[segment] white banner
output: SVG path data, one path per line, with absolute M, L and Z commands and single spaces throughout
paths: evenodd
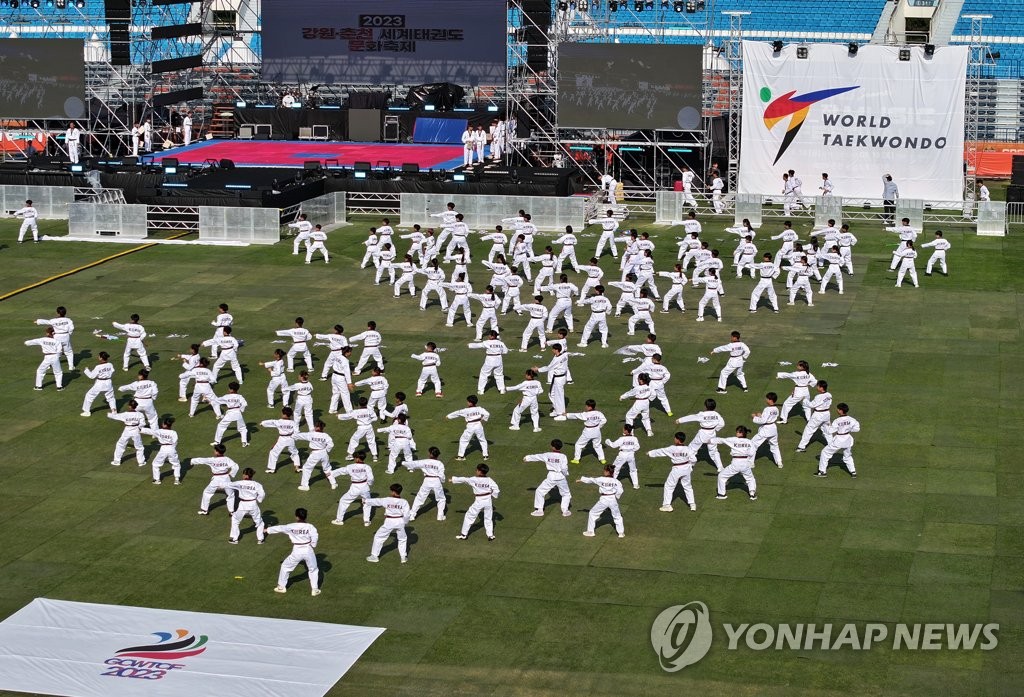
M 769 43 L 743 42 L 743 99 L 739 186 L 740 193 L 779 195 L 783 190 L 782 174 L 793 168 L 801 180 L 803 196 L 819 196 L 823 172 L 829 172 L 836 196 L 882 199 L 882 176 L 891 174 L 902 198 L 959 201 L 963 198 L 964 101 L 968 48 L 963 46 L 938 47 L 930 58 L 921 47 L 910 48 L 910 61 L 899 61 L 899 47 L 864 45 L 853 56 L 846 45 L 806 44 L 807 58 L 797 58 L 797 46 L 789 45 L 776 54 Z
M 385 629 L 266 618 L 201 613 L 37 599 L 0 624 L 0 690 L 82 697 L 195 697 L 203 695 L 242 695 L 252 697 L 322 697 L 345 673 Z

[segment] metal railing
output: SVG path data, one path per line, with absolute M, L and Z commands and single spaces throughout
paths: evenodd
M 346 209 L 348 215 L 399 215 L 401 210 L 401 203 L 400 194 L 396 193 L 368 192 L 346 192 Z

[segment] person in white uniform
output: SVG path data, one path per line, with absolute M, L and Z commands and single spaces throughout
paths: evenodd
M 468 477 L 454 476 L 449 479 L 452 484 L 467 484 L 472 488 L 474 495 L 474 501 L 467 509 L 460 532 L 455 538 L 459 540 L 466 540 L 472 525 L 482 513 L 484 530 L 489 542 L 495 539 L 493 524 L 493 500 L 499 497 L 500 490 L 496 482 L 489 475 L 489 466 L 482 463 L 476 467 L 475 476 Z
M 696 200 L 693 195 L 693 184 L 695 176 L 688 166 L 683 164 L 681 177 L 683 192 L 683 205 L 692 208 L 696 208 L 697 204 Z
M 306 253 L 305 264 L 311 264 L 314 253 L 319 251 L 323 258 L 325 264 L 329 264 L 329 252 L 325 245 L 327 238 L 327 233 L 323 231 L 322 225 L 317 224 L 310 233 L 309 238 L 310 242 L 306 249 Z
M 745 362 L 750 357 L 750 349 L 741 339 L 740 331 L 733 331 L 730 335 L 731 339 L 730 343 L 715 348 L 707 355 L 712 356 L 717 353 L 729 353 L 729 359 L 721 371 L 716 392 L 723 394 L 727 392 L 726 387 L 729 376 L 735 373 L 740 385 L 745 393 L 748 389 L 743 369 Z
M 633 403 L 625 415 L 625 423 L 632 427 L 638 416 L 649 438 L 654 435 L 650 418 L 650 402 L 653 396 L 653 391 L 650 386 L 650 379 L 647 373 L 641 373 L 635 376 L 636 385 L 630 390 L 620 395 L 619 400 L 624 401 L 632 399 Z
M 385 377 L 381 368 L 377 366 L 373 367 L 370 377 L 354 383 L 354 387 L 360 387 L 364 386 L 368 387 L 370 391 L 367 401 L 367 407 L 372 411 L 376 411 L 379 415 L 381 423 L 385 421 L 387 412 L 387 395 L 390 384 L 389 380 Z
M 351 420 L 356 422 L 356 430 L 350 438 L 347 448 L 347 459 L 354 459 L 355 449 L 360 441 L 365 440 L 368 448 L 373 456 L 373 460 L 377 461 L 378 452 L 373 425 L 377 418 L 376 413 L 367 407 L 368 401 L 365 397 L 358 400 L 358 408 L 342 414 L 338 414 L 338 420 Z
M 729 480 L 737 474 L 742 476 L 746 484 L 749 497 L 751 501 L 757 501 L 757 483 L 752 471 L 756 452 L 756 448 L 748 438 L 749 430 L 746 426 L 736 426 L 735 437 L 727 438 L 714 437 L 710 441 L 715 445 L 724 445 L 729 447 L 731 455 L 731 463 L 718 473 L 717 480 L 717 492 L 716 499 L 723 500 L 727 498 L 726 489 Z
M 144 450 L 141 437 L 141 430 L 146 424 L 145 416 L 136 410 L 137 404 L 134 400 L 130 400 L 126 406 L 126 411 L 122 413 L 111 412 L 107 414 L 108 418 L 123 423 L 123 430 L 115 445 L 113 457 L 111 465 L 120 467 L 125 448 L 130 444 L 134 450 L 139 468 L 145 466 Z
M 237 504 L 231 515 L 231 523 L 229 537 L 229 544 L 238 544 L 240 536 L 240 524 L 245 516 L 249 516 L 254 524 L 258 544 L 263 544 L 266 536 L 264 523 L 261 516 L 260 505 L 265 500 L 265 491 L 262 485 L 254 480 L 255 470 L 251 468 L 245 468 L 242 472 L 242 479 L 230 483 L 226 487 L 235 492 L 237 499 Z
M 288 372 L 294 372 L 294 361 L 296 354 L 301 354 L 303 358 L 308 372 L 313 370 L 312 361 L 312 356 L 308 347 L 308 342 L 312 340 L 313 336 L 308 330 L 304 328 L 304 317 L 297 317 L 294 321 L 295 326 L 291 329 L 279 330 L 275 331 L 276 336 L 289 338 L 292 343 L 286 355 Z
M 550 380 L 549 394 L 552 407 L 552 414 L 555 421 L 565 421 L 565 386 L 567 382 L 567 374 L 569 369 L 568 357 L 563 350 L 561 344 L 551 344 L 553 357 L 547 366 L 541 367 L 534 366 L 533 370 L 539 374 L 545 373 L 549 374 Z
M 919 286 L 915 263 L 918 255 L 913 242 L 907 242 L 905 247 L 897 252 L 896 256 L 899 260 L 899 267 L 895 287 L 901 286 L 905 276 L 909 275 L 909 277 L 915 288 Z
M 681 487 L 683 494 L 683 502 L 689 505 L 690 511 L 696 511 L 696 502 L 691 481 L 693 467 L 696 462 L 695 450 L 686 445 L 686 434 L 681 431 L 675 433 L 673 437 L 673 445 L 666 447 L 652 450 L 647 453 L 647 457 L 667 457 L 672 465 L 664 483 L 662 504 L 659 510 L 663 512 L 673 512 L 672 503 L 677 487 Z
M 509 352 L 507 345 L 499 339 L 498 333 L 492 330 L 488 334 L 488 340 L 468 343 L 468 348 L 485 350 L 485 356 L 483 364 L 478 376 L 478 393 L 484 393 L 490 379 L 492 376 L 500 394 L 505 394 L 505 386 L 503 366 L 503 356 Z
M 306 441 L 309 445 L 309 450 L 306 461 L 302 464 L 299 491 L 309 491 L 310 479 L 315 468 L 319 465 L 332 490 L 337 489 L 337 484 L 330 461 L 330 453 L 334 445 L 333 439 L 325 431 L 325 423 L 318 419 L 310 432 L 296 432 L 293 436 L 295 442 Z
M 159 417 L 154 403 L 159 393 L 158 384 L 154 381 L 149 379 L 149 370 L 143 369 L 138 372 L 136 381 L 118 388 L 118 392 L 130 392 L 137 404 L 138 411 L 146 416 L 151 428 L 157 428 Z
M 590 307 L 591 314 L 583 328 L 578 346 L 582 348 L 587 346 L 591 336 L 595 330 L 599 333 L 602 348 L 608 348 L 608 334 L 607 315 L 612 309 L 612 305 L 605 295 L 605 289 L 603 285 L 598 285 L 593 288 L 594 294 L 577 302 L 578 307 Z
M 571 464 L 580 464 L 581 457 L 588 444 L 591 445 L 601 464 L 606 464 L 605 454 L 603 449 L 601 429 L 608 422 L 604 414 L 596 409 L 597 405 L 595 400 L 589 398 L 585 403 L 583 412 L 565 413 L 567 420 L 579 420 L 583 422 L 583 430 L 574 447 L 574 454 Z
M 498 330 L 497 311 L 501 299 L 496 296 L 492 285 L 487 285 L 484 293 L 470 293 L 468 297 L 481 303 L 482 307 L 476 323 L 476 333 L 475 342 L 481 342 L 484 328 L 487 324 L 490 324 L 490 328 L 494 333 Z
M 559 439 L 553 439 L 550 443 L 550 452 L 526 455 L 523 459 L 523 463 L 534 462 L 540 462 L 545 465 L 546 473 L 545 479 L 536 487 L 534 498 L 534 509 L 530 515 L 543 518 L 545 497 L 553 489 L 557 489 L 560 496 L 560 506 L 563 517 L 571 516 L 571 495 L 568 484 L 568 459 L 561 451 L 564 443 Z
M 181 473 L 180 460 L 177 450 L 178 434 L 172 429 L 176 419 L 172 417 L 166 417 L 161 421 L 160 428 L 141 428 L 140 432 L 155 439 L 159 445 L 159 449 L 151 465 L 152 483 L 156 485 L 161 485 L 161 468 L 166 461 L 171 464 L 174 484 L 179 486 Z
M 797 370 L 792 372 L 777 372 L 777 379 L 788 379 L 793 381 L 794 386 L 790 396 L 784 401 L 778 423 L 787 424 L 789 414 L 793 407 L 799 404 L 804 412 L 805 419 L 810 420 L 810 396 L 809 391 L 811 386 L 816 384 L 817 380 L 809 370 L 809 364 L 803 360 L 797 362 Z
M 852 434 L 860 431 L 860 424 L 856 419 L 849 415 L 849 406 L 845 403 L 839 403 L 836 407 L 838 417 L 833 420 L 826 433 L 828 437 L 828 443 L 821 453 L 819 459 L 819 465 L 815 477 L 826 477 L 829 463 L 834 454 L 841 451 L 844 464 L 852 478 L 857 478 L 857 473 L 852 453 L 854 442 Z
M 224 328 L 233 326 L 233 317 L 230 313 L 228 304 L 222 302 L 218 307 L 218 313 L 215 318 L 211 323 L 214 328 L 214 334 L 212 338 L 216 340 L 224 336 Z M 218 355 L 218 347 L 215 342 L 211 348 L 211 357 L 216 359 Z
M 822 183 L 819 189 L 821 196 L 829 196 L 833 195 L 834 189 L 833 183 L 831 181 L 828 173 L 822 173 Z
M 37 220 L 38 218 L 38 211 L 34 206 L 32 200 L 26 200 L 24 207 L 14 211 L 13 216 L 22 219 L 22 223 L 19 229 L 18 240 L 19 244 L 23 243 L 26 232 L 31 229 L 34 244 L 39 242 L 39 233 Z
M 374 563 L 379 562 L 379 556 L 385 542 L 391 535 L 395 534 L 401 563 L 405 564 L 408 560 L 408 541 L 406 529 L 410 512 L 409 502 L 402 498 L 403 486 L 399 483 L 392 483 L 389 488 L 389 496 L 381 498 L 365 498 L 363 502 L 364 512 L 376 507 L 384 508 L 384 522 L 374 535 L 370 555 L 365 559 L 369 562 Z
M 24 341 L 25 346 L 39 346 L 42 352 L 42 359 L 36 370 L 34 388 L 37 392 L 42 390 L 44 377 L 47 372 L 52 371 L 54 376 L 57 391 L 62 391 L 64 387 L 63 382 L 63 372 L 61 368 L 60 359 L 63 348 L 61 341 L 56 338 L 53 326 L 46 326 L 43 337 Z
M 212 388 L 215 376 L 209 366 L 209 360 L 205 357 L 199 357 L 197 364 L 192 368 L 179 375 L 179 383 L 194 380 L 194 385 L 189 408 L 189 417 L 194 417 L 200 401 L 208 402 L 217 419 L 221 417 L 219 402 Z
M 297 431 L 297 427 L 293 419 L 293 411 L 290 407 L 284 406 L 281 412 L 281 418 L 264 420 L 259 423 L 262 428 L 275 429 L 278 433 L 278 437 L 268 456 L 266 473 L 275 473 L 281 453 L 287 450 L 289 454 L 294 469 L 298 473 L 302 467 L 298 449 L 295 444 L 294 435 Z
M 133 351 L 137 354 L 145 368 L 149 370 L 150 366 L 144 341 L 147 335 L 144 327 L 140 323 L 140 318 L 138 314 L 132 314 L 128 323 L 112 323 L 113 327 L 124 332 L 126 336 L 126 341 L 123 359 L 123 370 L 128 371 L 130 356 Z
M 338 504 L 336 516 L 331 524 L 341 526 L 345 525 L 345 516 L 351 504 L 358 499 L 362 502 L 369 498 L 375 479 L 371 466 L 365 462 L 365 452 L 360 450 L 352 454 L 353 463 L 333 470 L 334 477 L 341 475 L 349 476 L 350 484 L 348 489 L 341 497 Z M 370 509 L 361 507 L 364 526 L 370 526 Z
M 614 217 L 614 211 L 608 209 L 604 217 L 594 218 L 587 221 L 587 225 L 592 225 L 597 224 L 601 225 L 602 231 L 597 244 L 597 249 L 594 256 L 599 259 L 603 252 L 605 245 L 607 244 L 613 258 L 618 259 L 618 253 L 615 244 L 615 236 L 619 228 L 619 220 Z
M 483 459 L 488 459 L 488 442 L 482 425 L 489 419 L 490 413 L 485 409 L 478 406 L 478 395 L 469 395 L 466 399 L 467 404 L 465 408 L 447 414 L 445 418 L 450 421 L 459 418 L 465 419 L 465 428 L 460 438 L 456 460 L 463 461 L 470 443 L 475 437 L 480 448 Z
M 827 434 L 830 421 L 830 413 L 832 401 L 832 396 L 828 391 L 828 383 L 824 380 L 818 380 L 816 384 L 816 396 L 810 400 L 809 407 L 810 415 L 800 440 L 797 446 L 797 452 L 804 452 L 817 431 L 822 430 L 823 434 Z
M 704 286 L 704 294 L 698 303 L 698 315 L 696 320 L 700 322 L 704 321 L 705 308 L 710 303 L 715 311 L 718 323 L 722 321 L 721 305 L 719 296 L 724 294 L 724 290 L 721 282 L 715 269 L 709 269 L 706 276 L 692 279 L 692 285 L 696 287 L 700 286 Z
M 610 513 L 618 538 L 625 538 L 623 519 L 619 507 L 619 500 L 624 492 L 621 482 L 613 476 L 614 468 L 610 465 L 606 465 L 603 470 L 603 476 L 595 477 L 584 476 L 577 479 L 577 483 L 597 485 L 599 492 L 599 499 L 591 508 L 588 514 L 587 525 L 583 535 L 587 537 L 594 537 L 597 522 L 606 510 Z
M 622 434 L 617 440 L 605 439 L 605 446 L 619 450 L 612 463 L 613 475 L 617 480 L 623 467 L 628 468 L 628 473 L 634 489 L 640 489 L 635 455 L 640 449 L 640 442 L 633 434 L 633 426 L 625 423 L 622 428 Z
M 307 523 L 308 511 L 304 508 L 298 508 L 295 512 L 295 522 L 289 524 L 272 526 L 266 529 L 267 534 L 286 534 L 292 543 L 292 551 L 281 564 L 277 584 L 273 591 L 286 594 L 289 575 L 300 563 L 305 564 L 311 587 L 311 595 L 316 596 L 320 595 L 319 582 L 319 571 L 315 551 L 318 541 L 318 530 L 311 524 Z
M 485 156 L 485 150 L 487 142 L 487 133 L 484 131 L 483 126 L 477 126 L 473 134 L 473 143 L 476 156 L 476 162 L 479 164 L 484 162 Z
M 355 346 L 359 344 L 363 345 L 359 360 L 352 375 L 359 375 L 372 359 L 376 365 L 383 370 L 384 366 L 384 360 L 380 348 L 383 340 L 381 335 L 377 330 L 377 325 L 375 321 L 368 321 L 367 330 L 349 338 L 350 345 Z
M 774 282 L 782 272 L 774 262 L 771 253 L 766 252 L 762 256 L 762 261 L 752 269 L 757 274 L 758 282 L 751 293 L 749 309 L 749 313 L 756 313 L 758 304 L 762 295 L 766 295 L 770 303 L 773 313 L 779 313 L 778 297 L 774 289 Z
M 535 333 L 541 349 L 546 349 L 545 324 L 549 314 L 548 310 L 543 304 L 543 296 L 538 294 L 534 296 L 534 302 L 521 304 L 515 311 L 520 315 L 528 313 L 530 318 L 522 334 L 520 352 L 526 352 Z
M 69 159 L 72 164 L 78 164 L 80 157 L 80 148 L 81 132 L 76 123 L 71 121 L 66 131 L 65 136 Z
M 432 341 L 425 344 L 423 353 L 417 354 L 411 354 L 411 358 L 421 363 L 421 370 L 417 382 L 415 396 L 421 396 L 425 390 L 428 383 L 432 385 L 437 399 L 443 397 L 443 391 L 442 382 L 439 376 L 438 369 L 441 364 L 441 357 L 437 350 L 436 344 Z
M 299 373 L 299 381 L 285 387 L 281 390 L 285 395 L 295 394 L 294 409 L 294 420 L 297 426 L 304 417 L 308 428 L 312 432 L 314 425 L 312 402 L 313 386 L 310 382 L 308 372 L 304 370 Z
M 87 392 L 83 400 L 81 415 L 88 418 L 91 414 L 92 404 L 98 396 L 102 395 L 106 400 L 109 413 L 116 413 L 117 409 L 112 382 L 112 378 L 115 372 L 115 368 L 109 361 L 109 354 L 102 350 L 98 355 L 99 363 L 93 368 L 86 368 L 84 372 L 85 376 L 94 382 Z
M 567 329 L 571 334 L 574 326 L 574 319 L 572 314 L 573 296 L 579 297 L 579 288 L 574 284 L 569 282 L 567 274 L 560 274 L 559 283 L 541 287 L 540 290 L 554 294 L 556 298 L 555 305 L 549 313 L 547 321 L 547 332 L 552 333 L 559 316 L 563 316 Z
M 219 373 L 223 366 L 228 365 L 232 371 L 237 382 L 243 383 L 243 373 L 238 357 L 238 350 L 242 344 L 233 336 L 233 329 L 230 325 L 221 328 L 222 336 L 203 341 L 203 346 L 216 346 L 217 358 L 212 367 L 213 383 L 215 384 L 219 378 Z
M 443 486 L 445 481 L 445 465 L 440 459 L 440 452 L 439 448 L 432 446 L 428 449 L 429 458 L 407 461 L 403 465 L 410 471 L 420 470 L 423 475 L 423 480 L 411 506 L 409 518 L 410 523 L 414 520 L 430 495 L 433 494 L 437 510 L 437 521 L 444 521 L 447 502 Z
M 193 120 L 190 112 L 186 112 L 182 120 L 183 145 L 187 146 L 190 145 L 192 140 L 193 124 Z
M 691 440 L 691 448 L 696 456 L 701 447 L 706 447 L 709 459 L 720 473 L 724 467 L 716 445 L 712 440 L 725 425 L 724 419 L 716 410 L 718 405 L 714 399 L 709 398 L 704 401 L 704 410 L 691 415 L 684 416 L 676 420 L 677 424 L 696 422 L 700 428 Z
M 307 256 L 309 256 L 308 252 L 313 225 L 308 219 L 307 214 L 301 213 L 297 221 L 288 224 L 288 227 L 296 230 L 296 235 L 293 241 L 293 255 L 298 255 L 300 250 L 300 246 L 304 245 L 307 250 Z
M 761 412 L 752 413 L 753 422 L 759 426 L 758 431 L 751 440 L 754 446 L 755 458 L 757 451 L 763 443 L 767 443 L 771 454 L 778 468 L 782 468 L 783 464 L 781 452 L 779 445 L 777 424 L 779 420 L 780 410 L 776 404 L 778 397 L 775 392 L 768 392 L 765 396 L 766 405 Z
M 948 277 L 948 271 L 946 261 L 946 253 L 951 247 L 950 242 L 944 238 L 942 230 L 937 230 L 933 241 L 922 244 L 920 248 L 933 248 L 934 250 L 927 262 L 925 273 L 926 276 L 931 276 L 933 267 L 937 264 L 940 268 L 943 275 Z
M 247 402 L 243 396 L 238 393 L 240 386 L 238 382 L 230 382 L 228 386 L 228 391 L 224 396 L 217 398 L 218 405 L 224 409 L 223 415 L 217 424 L 213 444 L 221 443 L 228 426 L 234 425 L 239 434 L 243 448 L 249 446 L 248 431 L 245 419 L 244 412 L 247 407 Z
M 258 365 L 264 368 L 268 371 L 270 378 L 266 391 L 267 408 L 274 408 L 276 396 L 276 392 L 280 390 L 282 394 L 282 405 L 287 406 L 289 401 L 289 394 L 287 390 L 287 380 L 285 362 L 285 354 L 283 350 L 279 349 L 275 349 L 274 354 L 274 360 L 259 363 Z
M 711 186 L 713 206 L 716 214 L 722 214 L 724 210 L 723 192 L 725 187 L 725 184 L 720 175 L 716 175 L 712 180 Z
M 201 503 L 198 511 L 199 515 L 208 515 L 209 508 L 213 495 L 218 491 L 225 491 L 227 511 L 232 511 L 235 507 L 236 493 L 227 486 L 238 473 L 239 465 L 226 455 L 226 447 L 222 444 L 213 445 L 213 456 L 208 458 L 190 458 L 190 466 L 205 466 L 211 469 L 211 480 L 202 493 Z
M 521 417 L 524 411 L 530 410 L 534 432 L 540 432 L 538 398 L 543 392 L 543 384 L 537 379 L 537 373 L 529 368 L 525 373 L 525 380 L 518 384 L 507 387 L 507 391 L 517 391 L 522 393 L 522 397 L 513 410 L 509 430 L 520 430 Z

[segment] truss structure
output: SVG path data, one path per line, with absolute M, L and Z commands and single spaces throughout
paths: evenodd
M 715 2 L 700 3 L 700 12 L 679 12 L 675 2 L 630 0 L 616 3 L 579 1 L 551 3 L 549 17 L 541 19 L 526 12 L 528 0 L 512 0 L 508 42 L 509 68 L 506 89 L 506 119 L 517 121 L 520 134 L 528 131 L 530 135 L 510 140 L 508 154 L 510 165 L 538 166 L 575 165 L 594 186 L 605 173 L 630 182 L 628 196 L 651 199 L 658 188 L 669 188 L 680 175 L 685 153 L 704 152 L 703 162 L 710 147 L 710 117 L 705 117 L 703 128 L 695 131 L 661 130 L 566 129 L 559 124 L 557 79 L 559 45 L 566 42 L 609 43 L 666 43 L 672 36 L 699 37 L 709 54 L 711 47 L 711 23 Z M 704 77 L 706 98 L 710 76 L 706 70 Z M 547 61 L 535 60 L 544 55 Z
M 965 157 L 966 169 L 964 198 L 968 201 L 975 201 L 977 193 L 978 142 L 980 129 L 980 100 L 982 79 L 987 60 L 990 64 L 989 47 L 983 43 L 982 32 L 984 20 L 991 19 L 992 15 L 972 14 L 963 16 L 971 21 L 971 27 L 966 82 L 965 139 Z
M 751 13 L 743 11 L 731 11 L 723 13 L 729 18 L 729 33 L 725 48 L 725 58 L 727 62 L 727 161 L 728 165 L 726 183 L 728 192 L 735 194 L 738 190 L 738 176 L 740 156 L 742 106 L 743 67 L 742 44 L 742 25 L 743 17 Z

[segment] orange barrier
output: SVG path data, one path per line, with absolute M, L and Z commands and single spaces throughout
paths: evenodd
M 977 153 L 976 176 L 980 177 L 1003 178 L 1009 178 L 1012 173 L 1012 161 L 1014 155 L 1024 156 L 1024 143 L 1017 143 L 987 141 L 976 143 Z
M 27 150 L 30 144 L 34 147 L 36 152 L 44 152 L 49 138 L 45 133 L 37 133 L 32 140 L 12 139 L 5 133 L 0 136 L 0 151 L 7 153 L 15 153 L 24 154 Z

